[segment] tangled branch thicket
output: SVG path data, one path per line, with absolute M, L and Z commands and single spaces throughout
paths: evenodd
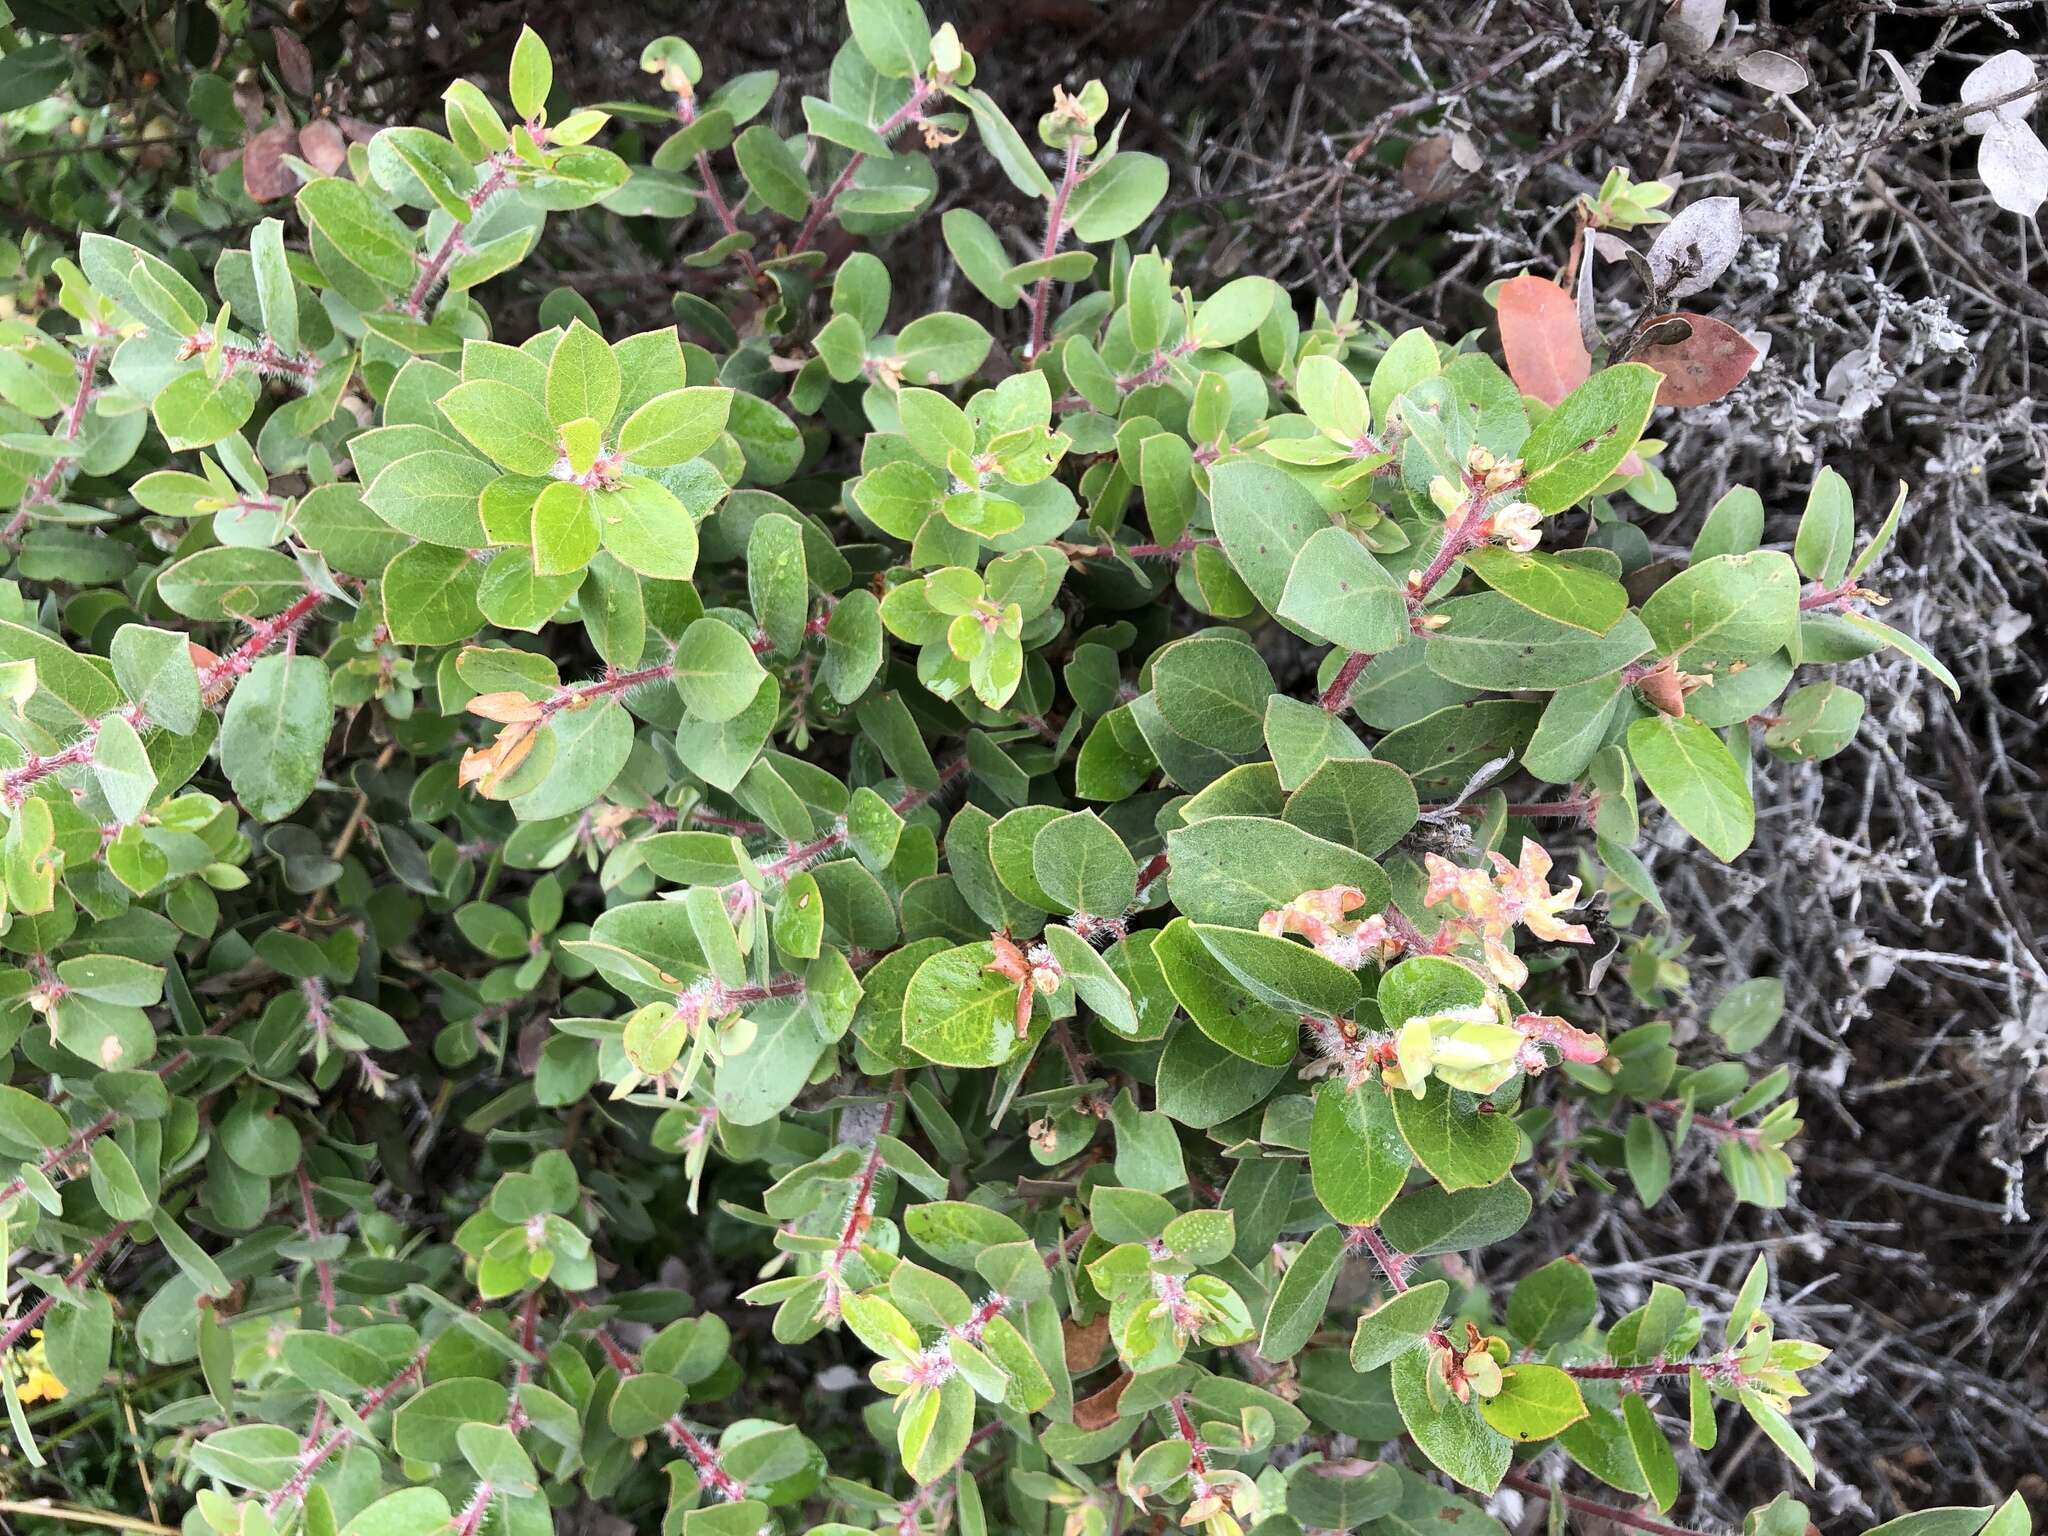
M 1958 703 L 1896 655 L 1859 662 L 1854 682 L 1873 702 L 1864 730 L 1836 759 L 1772 768 L 1774 851 L 1728 869 L 1652 855 L 1678 932 L 1696 934 L 1680 1030 L 1695 1029 L 1728 983 L 1758 973 L 1784 977 L 1793 1029 L 1781 1043 L 1811 1108 L 1802 1173 L 1787 1211 L 1765 1214 L 1694 1198 L 1666 1205 L 1652 1232 L 1600 1205 L 1587 1228 L 1533 1225 L 1528 1252 L 1577 1251 L 1644 1285 L 1661 1275 L 1731 1291 L 1741 1254 L 1764 1242 L 1801 1282 L 1801 1326 L 1838 1350 L 1819 1418 L 1830 1465 L 1859 1472 L 1827 1495 L 1844 1516 L 1987 1498 L 2048 1454 L 2048 1226 L 2048 868 L 2042 826 L 2048 662 L 2041 621 L 2048 566 L 2048 259 L 2039 221 L 2000 211 L 1977 176 L 1957 88 L 1990 55 L 2048 46 L 2048 8 L 2037 0 L 1736 6 L 1705 53 L 1672 44 L 1665 3 L 1274 4 L 1141 0 L 1104 7 L 1025 0 L 960 10 L 963 35 L 1014 116 L 1032 109 L 1024 77 L 1104 78 L 1131 112 L 1127 141 L 1168 157 L 1176 176 L 1155 237 L 1182 272 L 1271 274 L 1305 299 L 1361 287 L 1361 314 L 1389 325 L 1485 326 L 1485 286 L 1520 269 L 1550 276 L 1568 257 L 1571 204 L 1615 166 L 1742 202 L 1747 234 L 1717 312 L 1769 346 L 1741 391 L 1679 419 L 1663 461 L 1685 496 L 1652 537 L 1681 550 L 1729 485 L 1755 485 L 1785 538 L 1818 465 L 1838 466 L 1867 506 L 1912 483 L 1888 617 L 1929 638 L 1963 684 Z M 722 74 L 769 66 L 817 79 L 837 42 L 835 5 L 778 5 L 773 23 L 707 44 Z M 616 252 L 579 248 L 564 279 L 595 299 L 663 307 L 663 284 L 690 277 L 656 249 L 619 272 Z M 635 46 L 631 17 L 599 9 L 569 39 L 592 86 Z M 1741 79 L 1738 62 L 1757 48 L 1796 57 L 1809 83 L 1777 97 Z M 898 274 L 924 271 L 931 303 L 958 300 L 952 266 L 930 225 L 923 259 L 900 252 Z M 946 189 L 947 200 L 987 209 L 1012 194 L 993 171 Z M 1776 1482 L 1757 1457 L 1751 1485 L 1727 1488 L 1725 1514 Z M 1619 299 L 1602 309 L 1610 330 L 1628 319 Z M 488 30 L 464 54 L 489 57 Z

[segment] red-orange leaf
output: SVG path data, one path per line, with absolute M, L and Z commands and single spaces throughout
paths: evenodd
M 1524 274 L 1505 281 L 1498 293 L 1498 316 L 1508 370 L 1518 389 L 1554 407 L 1590 376 L 1591 358 L 1581 338 L 1574 299 L 1562 289 L 1540 277 Z
M 1711 403 L 1732 391 L 1746 376 L 1757 357 L 1758 349 L 1735 328 L 1716 318 L 1692 314 L 1660 316 L 1651 325 L 1675 319 L 1689 323 L 1693 330 L 1686 339 L 1666 345 L 1644 347 L 1633 357 L 1666 375 L 1655 402 L 1664 407 L 1688 407 Z

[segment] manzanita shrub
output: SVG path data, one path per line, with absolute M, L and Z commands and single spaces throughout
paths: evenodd
M 24 1285 L 0 1342 L 19 1454 L 40 1466 L 39 1405 L 122 1390 L 155 1482 L 193 1533 L 541 1533 L 585 1503 L 664 1532 L 1126 1531 L 1501 1530 L 1482 1503 L 1502 1487 L 1647 1528 L 1744 1420 L 1812 1479 L 1793 1405 L 1826 1351 L 1778 1332 L 1762 1259 L 1707 1296 L 1605 1284 L 1569 1253 L 1511 1275 L 1487 1256 L 1549 1198 L 1658 1201 L 1689 1148 L 1710 1143 L 1734 1201 L 1783 1204 L 1798 1120 L 1786 1073 L 1748 1070 L 1783 1001 L 1768 977 L 1729 990 L 1700 1035 L 1633 1018 L 1682 999 L 1681 941 L 1657 929 L 1638 786 L 1713 857 L 1751 845 L 1753 751 L 1819 759 L 1844 746 L 1864 706 L 1825 669 L 1888 645 L 1941 665 L 1868 611 L 1901 503 L 1868 520 L 1823 472 L 1788 552 L 1763 546 L 1764 503 L 1732 491 L 1683 552 L 1655 531 L 1677 496 L 1644 435 L 1663 391 L 1725 393 L 1750 359 L 1671 300 L 1704 290 L 1732 253 L 1723 212 L 1676 220 L 1640 254 L 1641 321 L 1603 341 L 1590 293 L 1515 278 L 1510 377 L 1483 336 L 1397 335 L 1248 275 L 1198 296 L 1129 240 L 1165 195 L 1164 163 L 1123 149 L 1102 86 L 1056 92 L 1032 142 L 974 84 L 974 62 L 910 0 L 849 0 L 852 36 L 794 138 L 765 122 L 772 78 L 709 82 L 677 38 L 646 50 L 667 104 L 558 111 L 546 46 L 526 33 L 501 96 L 459 82 L 444 124 L 378 132 L 212 265 L 89 233 L 0 347 L 8 580 L 0 589 L 5 1235 Z M 719 300 L 678 296 L 678 326 L 625 335 L 564 293 L 537 334 L 495 334 L 478 287 L 528 258 L 550 213 L 701 215 Z M 980 152 L 1045 213 L 1027 251 L 968 208 L 944 213 L 944 242 L 982 313 L 900 314 L 884 256 L 951 158 Z M 1618 176 L 1579 212 L 1580 244 L 1656 226 L 1667 189 Z M 1943 1536 L 2024 1536 L 2019 1503 L 1944 1517 Z M 1749 1530 L 1798 1536 L 1807 1511 L 1782 1497 Z

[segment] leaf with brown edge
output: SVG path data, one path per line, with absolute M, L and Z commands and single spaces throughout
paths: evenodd
M 1652 328 L 1674 319 L 1690 324 L 1690 335 L 1670 344 L 1644 346 L 1632 357 L 1666 375 L 1655 402 L 1658 406 L 1683 408 L 1711 403 L 1732 391 L 1747 375 L 1758 355 L 1758 348 L 1730 324 L 1709 316 L 1689 314 L 1662 316 L 1649 323 Z
M 1552 283 L 1527 273 L 1507 280 L 1498 293 L 1498 316 L 1508 371 L 1518 389 L 1554 407 L 1590 376 L 1591 359 L 1581 335 L 1574 298 Z

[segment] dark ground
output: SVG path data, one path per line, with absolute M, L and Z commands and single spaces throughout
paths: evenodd
M 1962 75 L 1991 53 L 2048 46 L 2044 0 L 1861 0 L 1739 8 L 1702 59 L 1656 58 L 1663 3 L 1223 0 L 926 0 L 934 21 L 952 19 L 1015 121 L 1035 119 L 1053 85 L 1101 76 L 1131 116 L 1123 139 L 1175 164 L 1174 191 L 1148 235 L 1197 287 L 1253 270 L 1330 301 L 1357 281 L 1365 318 L 1462 330 L 1487 324 L 1484 284 L 1522 269 L 1556 271 L 1572 231 L 1566 208 L 1613 164 L 1684 183 L 1678 197 L 1738 195 L 1752 238 L 1712 294 L 1718 315 L 1772 340 L 1767 358 L 1729 401 L 1685 414 L 1663 462 L 1682 489 L 1675 513 L 1643 519 L 1654 542 L 1681 551 L 1728 484 L 1756 486 L 1784 540 L 1823 461 L 1849 477 L 1862 519 L 1876 520 L 1901 478 L 1913 485 L 1903 532 L 1880 577 L 1895 623 L 1927 640 L 1963 682 L 1960 704 L 1895 658 L 1851 669 L 1871 708 L 1858 742 L 1827 764 L 1774 767 L 1757 846 L 1732 870 L 1653 845 L 1694 986 L 1672 1013 L 1689 1034 L 1728 985 L 1761 973 L 1785 977 L 1790 1015 L 1761 1055 L 1791 1062 L 1807 1125 L 1791 1207 L 1775 1214 L 1734 1206 L 1697 1137 L 1675 1190 L 1648 1216 L 1626 1199 L 1549 1206 L 1517 1253 L 1486 1256 L 1503 1276 L 1569 1249 L 1627 1286 L 1665 1277 L 1725 1303 L 1756 1248 L 1772 1252 L 1793 1330 L 1836 1348 L 1817 1399 L 1798 1416 L 1823 1464 L 1814 1517 L 1829 1529 L 1856 1529 L 1909 1508 L 1994 1501 L 2017 1483 L 2042 1509 L 2048 1456 L 2048 844 L 2041 836 L 2048 672 L 2041 631 L 2048 448 L 2048 273 L 2040 227 L 1996 209 L 1973 172 L 1976 142 L 1950 108 Z M 544 30 L 578 101 L 653 93 L 634 65 L 649 36 L 678 30 L 703 52 L 707 82 L 763 67 L 814 90 L 842 33 L 837 3 L 464 5 L 431 0 L 357 51 L 356 78 L 388 77 L 350 109 L 373 122 L 426 116 L 454 73 L 500 73 L 522 16 Z M 653 249 L 573 232 L 563 220 L 550 257 L 598 307 L 662 320 L 695 232 L 669 231 Z M 1738 1434 L 1689 1469 L 1691 1524 L 1726 1528 L 1792 1476 L 1770 1449 Z M 933 218 L 889 252 L 898 292 L 981 314 L 981 302 L 954 277 Z M 942 204 L 968 202 L 1001 229 L 1025 217 L 1007 184 L 970 144 L 941 165 Z M 1737 58 L 1760 45 L 1800 58 L 1812 82 L 1775 104 L 1735 74 Z M 1464 133 L 1480 168 L 1450 165 L 1423 139 Z M 1883 50 L 1917 82 L 1925 105 L 1910 107 Z M 513 310 L 543 297 L 499 284 L 493 293 Z

